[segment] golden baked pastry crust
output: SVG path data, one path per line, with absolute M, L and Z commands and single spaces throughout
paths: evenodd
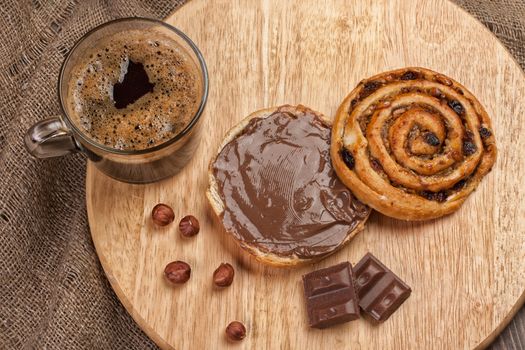
M 374 209 L 390 217 L 407 220 L 424 220 L 440 217 L 457 210 L 492 167 L 496 159 L 497 151 L 490 118 L 481 104 L 464 86 L 450 78 L 425 68 L 409 67 L 379 74 L 364 80 L 346 97 L 338 109 L 332 130 L 331 157 L 336 172 L 345 185 L 350 188 L 357 198 Z

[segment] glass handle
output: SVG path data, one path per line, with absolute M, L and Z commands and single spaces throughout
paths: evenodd
M 81 151 L 71 132 L 67 126 L 64 123 L 61 118 L 57 116 L 40 121 L 33 125 L 25 134 L 24 141 L 26 148 L 30 154 L 37 158 L 48 158 L 62 156 L 74 152 Z

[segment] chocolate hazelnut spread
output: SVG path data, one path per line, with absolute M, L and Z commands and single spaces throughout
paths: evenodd
M 240 134 L 223 148 L 213 164 L 213 171 L 218 184 L 219 193 L 225 205 L 222 220 L 225 227 L 238 240 L 264 251 L 283 256 L 295 256 L 302 259 L 309 259 L 327 255 L 339 247 L 350 233 L 369 216 L 370 209 L 356 199 L 337 177 L 331 165 L 329 150 L 331 128 L 312 111 L 303 107 L 296 108 L 282 107 L 268 117 L 252 119 Z

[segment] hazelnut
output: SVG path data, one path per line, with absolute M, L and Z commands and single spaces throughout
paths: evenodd
M 186 263 L 182 261 L 175 261 L 170 263 L 166 266 L 164 270 L 164 274 L 167 280 L 172 283 L 176 284 L 180 284 L 184 283 L 188 281 L 191 275 L 191 267 Z
M 182 236 L 186 237 L 190 237 L 194 236 L 199 233 L 200 226 L 198 221 L 194 216 L 190 215 L 188 215 L 181 219 L 180 223 L 179 224 L 179 229 Z
M 173 222 L 174 218 L 174 213 L 172 209 L 172 208 L 165 204 L 160 203 L 155 206 L 152 210 L 152 219 L 155 224 L 159 226 L 165 226 Z
M 221 263 L 219 267 L 214 271 L 213 276 L 213 281 L 216 286 L 221 287 L 226 287 L 231 285 L 233 281 L 234 275 L 234 269 L 231 264 L 227 263 Z
M 244 339 L 246 335 L 246 329 L 244 325 L 240 322 L 236 321 L 232 321 L 227 327 L 225 332 L 228 339 L 228 340 L 233 341 L 239 341 Z

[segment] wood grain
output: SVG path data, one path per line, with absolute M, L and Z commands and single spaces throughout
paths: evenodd
M 108 278 L 125 307 L 151 338 L 164 348 L 230 348 L 223 335 L 226 324 L 235 319 L 247 324 L 248 336 L 237 348 L 323 348 L 466 349 L 486 346 L 507 323 L 525 299 L 525 183 L 521 176 L 525 170 L 525 163 L 521 153 L 525 145 L 520 117 L 525 109 L 525 81 L 523 73 L 508 53 L 486 28 L 451 3 L 441 0 L 310 0 L 298 2 L 271 0 L 192 0 L 166 20 L 185 31 L 200 47 L 207 61 L 211 79 L 210 96 L 204 117 L 206 134 L 194 158 L 181 174 L 159 183 L 143 186 L 120 183 L 105 177 L 90 163 L 87 176 L 87 204 L 92 237 Z M 252 111 L 273 105 L 302 103 L 333 117 L 339 103 L 360 79 L 382 71 L 410 65 L 424 66 L 451 76 L 465 85 L 478 97 L 492 117 L 500 151 L 496 166 L 458 212 L 448 217 L 423 223 L 402 222 L 373 213 L 365 230 L 344 249 L 316 265 L 293 270 L 265 267 L 243 254 L 213 220 L 204 195 L 207 184 L 206 169 L 211 155 L 228 129 Z M 368 250 L 374 253 L 413 287 L 412 296 L 386 324 L 375 326 L 363 320 L 320 331 L 307 328 L 300 277 L 305 272 L 346 260 L 356 263 Z M 201 234 L 188 240 L 180 238 L 175 224 L 163 229 L 153 228 L 149 216 L 152 207 L 160 201 L 173 206 L 177 219 L 191 213 L 201 220 Z M 167 262 L 179 259 L 193 266 L 193 276 L 186 285 L 174 288 L 163 282 L 162 271 Z M 232 262 L 237 272 L 233 286 L 224 290 L 214 290 L 211 281 L 212 271 L 222 262 Z

